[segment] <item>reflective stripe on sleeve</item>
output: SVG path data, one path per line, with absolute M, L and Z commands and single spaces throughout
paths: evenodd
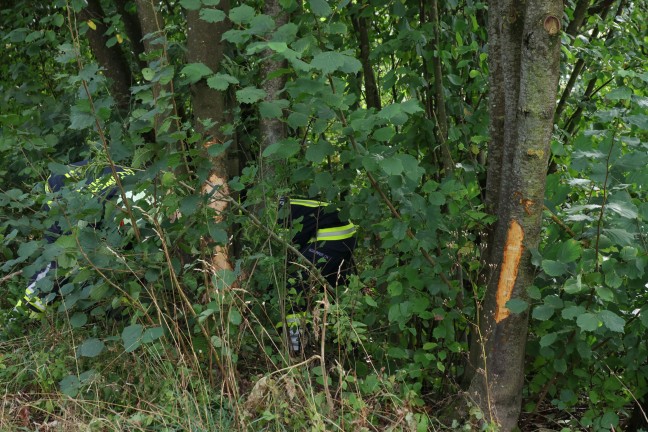
M 354 236 L 357 230 L 355 225 L 352 223 L 343 226 L 323 229 L 319 229 L 316 234 L 316 241 L 335 240 L 342 240 L 350 238 Z
M 289 204 L 293 205 L 316 208 L 314 207 L 325 207 L 329 205 L 329 203 L 319 201 L 311 200 L 295 199 L 291 199 Z

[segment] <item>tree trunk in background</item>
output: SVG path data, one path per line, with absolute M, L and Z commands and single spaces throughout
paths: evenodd
M 168 64 L 168 60 L 166 56 L 166 41 L 161 42 L 164 38 L 164 24 L 163 19 L 156 8 L 154 0 L 136 0 L 137 9 L 137 13 L 142 32 L 145 37 L 143 42 L 145 54 L 149 56 L 159 50 L 159 60 L 153 63 L 149 57 L 148 61 L 154 69 Z M 156 114 L 154 122 L 155 139 L 159 140 L 162 126 L 172 110 L 171 107 L 164 108 L 161 102 L 161 98 L 166 97 L 172 98 L 173 93 L 171 84 L 162 85 L 158 81 L 152 85 L 154 105 L 162 111 L 160 114 Z M 174 103 L 171 98 L 170 103 Z
M 370 42 L 368 34 L 368 28 L 367 19 L 361 16 L 362 10 L 351 16 L 353 26 L 358 38 L 360 51 L 360 59 L 363 70 L 365 93 L 366 103 L 368 108 L 374 108 L 379 111 L 381 108 L 381 103 L 380 96 L 376 82 L 375 76 L 370 57 Z
M 214 72 L 218 72 L 224 53 L 224 44 L 221 40 L 223 34 L 228 28 L 226 21 L 218 23 L 209 23 L 201 19 L 198 11 L 187 11 L 187 63 L 203 63 Z M 226 120 L 225 93 L 209 88 L 206 79 L 202 79 L 191 86 L 194 126 L 206 138 L 205 147 L 213 145 L 223 145 L 225 137 L 221 129 Z M 223 215 L 228 206 L 227 198 L 231 195 L 228 185 L 228 152 L 226 151 L 211 159 L 211 168 L 207 181 L 203 186 L 202 192 L 211 196 L 209 206 L 216 211 L 218 221 L 222 220 Z M 217 246 L 212 257 L 212 262 L 216 270 L 232 270 L 229 254 L 226 247 Z M 229 0 L 221 0 L 217 8 L 228 14 L 229 9 Z M 205 127 L 201 120 L 212 120 L 211 126 Z
M 115 0 L 115 5 L 118 12 L 121 16 L 125 31 L 127 35 L 133 51 L 133 55 L 141 70 L 146 67 L 146 63 L 141 59 L 141 55 L 144 54 L 145 50 L 143 43 L 143 38 L 142 29 L 136 13 L 132 13 L 127 10 L 127 0 Z
M 479 314 L 479 327 L 470 347 L 474 371 L 467 395 L 483 410 L 486 419 L 498 423 L 503 431 L 514 430 L 519 416 L 524 376 L 524 359 L 528 321 L 528 310 L 518 314 L 511 313 L 505 304 L 512 299 L 527 300 L 526 288 L 533 282 L 534 269 L 530 261 L 530 250 L 537 248 L 540 237 L 547 165 L 559 74 L 560 42 L 560 22 L 563 11 L 562 0 L 530 0 L 525 3 L 514 0 L 494 0 L 489 3 L 489 46 L 491 134 L 488 163 L 487 206 L 499 218 L 489 238 L 487 292 Z
M 286 67 L 286 61 L 273 60 L 274 51 L 266 50 L 264 54 L 265 60 L 261 66 L 262 82 L 261 87 L 266 93 L 265 100 L 270 102 L 279 99 L 279 94 L 284 88 L 286 81 L 286 77 L 283 73 L 280 77 L 275 75 L 281 69 Z M 272 175 L 274 171 L 272 164 L 266 164 L 261 155 L 266 148 L 272 144 L 278 142 L 286 137 L 286 131 L 284 123 L 278 118 L 262 118 L 260 121 L 261 148 L 258 158 L 261 178 L 265 179 Z M 288 14 L 284 12 L 278 0 L 266 0 L 263 13 L 274 18 L 277 29 L 288 22 Z
M 105 16 L 99 0 L 88 0 L 87 5 L 79 14 L 79 18 L 84 21 L 92 21 L 96 27 L 95 28 L 89 27 L 85 35 L 88 39 L 93 54 L 98 63 L 103 70 L 104 74 L 108 79 L 112 95 L 116 101 L 119 111 L 123 113 L 127 112 L 130 104 L 130 89 L 132 76 L 129 64 L 119 43 L 109 47 L 107 46 L 108 38 L 106 35 L 108 29 L 103 20 Z

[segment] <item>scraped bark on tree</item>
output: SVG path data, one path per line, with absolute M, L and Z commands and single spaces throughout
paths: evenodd
M 224 53 L 224 44 L 221 40 L 223 34 L 228 28 L 225 21 L 218 23 L 210 23 L 200 18 L 200 10 L 187 11 L 187 63 L 202 63 L 210 68 L 214 72 L 218 72 Z M 205 136 L 205 149 L 212 145 L 224 145 L 225 139 L 222 128 L 226 120 L 226 105 L 224 93 L 210 88 L 204 78 L 191 86 L 191 97 L 193 109 L 194 125 L 197 130 Z M 217 221 L 221 222 L 228 207 L 227 199 L 230 195 L 228 183 L 227 151 L 211 158 L 211 167 L 207 180 L 202 188 L 202 192 L 210 197 L 209 205 L 215 212 Z M 233 270 L 227 246 L 218 246 L 213 250 L 212 261 L 215 270 Z M 229 10 L 229 1 L 221 0 L 217 8 L 227 14 Z
M 513 430 L 516 426 L 520 411 L 524 373 L 524 360 L 528 323 L 528 307 L 523 313 L 512 313 L 507 306 L 508 301 L 514 299 L 527 300 L 526 289 L 532 284 L 534 272 L 529 251 L 539 246 L 547 165 L 559 74 L 560 42 L 560 22 L 563 11 L 562 0 L 530 0 L 524 3 L 513 0 L 494 0 L 489 3 L 490 130 L 491 138 L 488 161 L 487 207 L 498 219 L 490 235 L 486 262 L 488 271 L 486 295 L 480 308 L 479 323 L 471 344 L 471 356 L 473 372 L 467 395 L 483 410 L 487 420 L 497 423 L 503 432 Z

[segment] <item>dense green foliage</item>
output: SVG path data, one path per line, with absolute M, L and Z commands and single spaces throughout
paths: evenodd
M 233 2 L 228 12 L 212 8 L 214 1 L 187 0 L 162 2 L 163 33 L 145 36 L 154 43 L 140 70 L 114 2 L 103 1 L 111 45 L 120 45 L 134 68 L 129 112 L 118 112 L 107 81 L 83 36 L 97 25 L 77 19 L 83 1 L 42 3 L 15 0 L 0 9 L 0 94 L 0 251 L 2 255 L 0 373 L 4 394 L 11 395 L 0 413 L 31 406 L 39 419 L 133 430 L 212 430 L 247 427 L 251 430 L 381 430 L 390 426 L 416 431 L 442 427 L 439 407 L 460 392 L 472 328 L 484 290 L 482 252 L 485 233 L 495 218 L 484 210 L 485 155 L 488 136 L 486 3 L 472 0 L 440 2 L 440 46 L 434 46 L 434 30 L 427 4 L 406 0 L 333 3 L 321 0 L 279 2 L 291 18 L 281 27 L 254 2 Z M 561 88 L 566 100 L 555 120 L 542 247 L 533 253 L 538 277 L 528 291 L 531 302 L 510 302 L 514 314 L 532 308 L 523 421 L 559 424 L 564 430 L 607 430 L 627 421 L 635 402 L 648 394 L 647 334 L 648 80 L 645 1 L 622 2 L 592 4 L 584 23 L 572 34 L 564 34 Z M 330 295 L 315 289 L 313 327 L 317 358 L 294 366 L 286 356 L 282 328 L 275 326 L 286 312 L 286 257 L 293 261 L 276 226 L 276 199 L 286 193 L 335 202 L 360 228 L 356 278 Z M 150 200 L 132 201 L 126 213 L 108 204 L 100 231 L 87 224 L 104 213 L 101 203 L 79 194 L 74 184 L 55 194 L 45 192 L 44 181 L 64 164 L 91 157 L 93 170 L 112 163 L 132 167 L 137 174 L 124 180 L 124 189 L 146 193 Z M 63 299 L 39 322 L 9 319 L 31 276 L 55 257 L 69 280 L 62 288 Z M 227 56 L 219 72 L 185 60 L 185 14 L 202 6 L 201 19 L 232 24 L 223 37 Z M 228 140 L 202 151 L 204 141 L 191 117 L 191 85 L 201 80 L 226 94 L 229 121 L 220 128 Z M 239 161 L 231 180 L 232 202 L 224 220 L 218 220 L 201 192 L 212 158 L 225 153 Z M 381 107 L 368 107 L 356 18 L 369 22 L 370 62 L 377 78 Z M 274 73 L 288 78 L 280 99 L 266 101 L 259 68 L 269 55 L 287 65 Z M 287 138 L 262 149 L 258 122 L 276 118 L 285 123 Z M 234 271 L 212 269 L 209 261 L 214 246 L 232 244 Z M 443 65 L 442 98 L 435 94 L 433 62 L 437 52 Z M 49 245 L 42 235 L 56 221 L 67 233 Z M 443 147 L 449 150 L 454 167 L 443 167 Z M 575 4 L 568 2 L 563 29 L 573 17 Z M 38 282 L 41 291 L 52 291 L 53 277 Z M 568 81 L 579 59 L 584 64 L 573 84 Z M 481 413 L 473 411 L 465 427 L 478 423 Z M 173 90 L 159 95 L 153 89 L 161 84 Z M 444 104 L 447 119 L 438 118 L 439 104 Z M 156 129 L 156 116 L 166 113 L 163 125 Z M 273 165 L 271 175 L 263 175 L 262 164 Z

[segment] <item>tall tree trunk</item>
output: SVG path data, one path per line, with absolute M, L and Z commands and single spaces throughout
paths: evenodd
M 279 99 L 279 94 L 284 88 L 286 81 L 286 75 L 276 76 L 275 74 L 286 66 L 286 60 L 276 60 L 273 58 L 274 52 L 267 49 L 264 53 L 265 60 L 261 66 L 262 82 L 261 87 L 266 93 L 265 100 L 269 102 Z M 262 118 L 260 122 L 261 146 L 258 161 L 260 168 L 261 179 L 265 179 L 274 173 L 274 169 L 272 164 L 266 164 L 261 155 L 266 148 L 272 144 L 278 142 L 286 137 L 286 131 L 284 123 L 279 118 Z M 266 0 L 263 13 L 274 18 L 277 29 L 288 22 L 288 14 L 284 12 L 278 0 Z
M 156 2 L 152 0 L 136 0 L 137 12 L 142 33 L 146 36 L 143 40 L 144 49 L 150 65 L 154 69 L 160 69 L 169 64 L 166 51 L 166 42 L 164 32 L 165 23 L 162 16 L 157 9 Z M 155 140 L 160 141 L 164 132 L 175 129 L 175 124 L 165 124 L 166 121 L 170 121 L 169 116 L 173 111 L 178 115 L 173 98 L 173 93 L 172 82 L 164 85 L 157 82 L 152 85 L 153 99 L 156 108 L 160 113 L 155 115 L 154 120 L 154 126 Z M 158 54 L 158 59 L 151 61 L 154 54 Z M 162 105 L 164 100 L 167 106 Z
M 94 25 L 88 29 L 85 35 L 88 39 L 92 51 L 96 60 L 102 68 L 105 75 L 108 79 L 112 95 L 115 99 L 118 109 L 123 113 L 127 112 L 130 104 L 130 90 L 132 75 L 129 64 L 119 43 L 109 47 L 107 46 L 108 38 L 106 34 L 108 29 L 103 20 L 105 15 L 99 0 L 88 0 L 86 6 L 79 14 L 79 18 L 85 21 L 91 21 Z
M 228 28 L 225 21 L 218 23 L 210 23 L 199 18 L 199 11 L 187 11 L 187 62 L 192 63 L 203 63 L 215 72 L 219 70 L 224 53 L 224 44 L 221 40 L 223 34 Z M 204 78 L 191 86 L 191 94 L 195 128 L 206 137 L 206 146 L 217 145 L 224 145 L 225 137 L 221 129 L 226 121 L 225 93 L 210 88 Z M 207 182 L 203 185 L 202 192 L 210 196 L 209 206 L 217 213 L 217 220 L 221 221 L 228 206 L 227 199 L 230 195 L 228 180 L 227 152 L 222 152 L 219 156 L 211 158 L 211 167 Z M 212 257 L 212 262 L 216 270 L 233 270 L 227 247 L 217 246 Z M 229 0 L 221 0 L 217 8 L 228 14 L 229 9 Z M 207 128 L 202 121 L 210 119 L 212 124 Z
M 532 282 L 534 271 L 530 261 L 530 251 L 539 245 L 546 173 L 559 73 L 560 43 L 560 22 L 563 8 L 561 0 L 529 0 L 525 3 L 514 0 L 492 0 L 489 5 L 489 55 L 491 94 L 490 98 L 491 120 L 490 126 L 491 138 L 488 173 L 487 200 L 489 210 L 499 218 L 489 239 L 488 266 L 491 270 L 486 295 L 479 314 L 479 327 L 471 345 L 474 373 L 469 388 L 469 394 L 484 412 L 485 418 L 500 425 L 502 431 L 514 430 L 519 416 L 524 373 L 524 359 L 528 322 L 528 310 L 518 314 L 511 313 L 505 304 L 512 299 L 527 300 L 526 289 Z
M 131 45 L 134 57 L 141 70 L 146 66 L 146 62 L 142 60 L 141 56 L 145 52 L 142 29 L 136 13 L 131 13 L 127 8 L 128 0 L 115 0 L 115 5 L 118 12 L 121 16 L 125 31 Z
M 370 58 L 370 44 L 368 30 L 367 19 L 361 16 L 362 11 L 360 10 L 353 14 L 351 18 L 353 26 L 358 38 L 360 51 L 360 60 L 362 65 L 364 78 L 365 95 L 366 103 L 368 108 L 374 108 L 377 110 L 381 110 L 381 103 L 380 96 L 376 82 L 375 75 Z

